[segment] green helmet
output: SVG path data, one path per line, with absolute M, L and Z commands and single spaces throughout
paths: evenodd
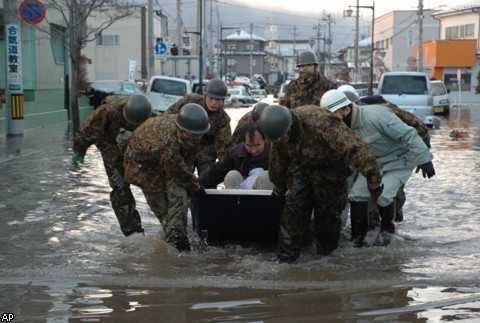
M 146 95 L 140 94 L 137 94 L 130 96 L 127 102 L 124 106 L 123 110 L 123 114 L 128 123 L 134 125 L 138 125 L 142 123 L 151 116 L 152 111 L 152 107 L 150 99 Z
M 203 107 L 195 103 L 188 103 L 182 107 L 177 115 L 176 124 L 182 129 L 191 133 L 198 134 L 203 134 L 209 131 L 210 125 L 207 113 Z
M 269 104 L 265 102 L 260 102 L 256 104 L 255 105 L 252 110 L 252 113 L 251 118 L 253 122 L 256 122 L 260 117 L 263 111 Z
M 310 51 L 302 51 L 297 58 L 297 67 L 305 65 L 312 65 L 310 64 L 318 65 L 318 63 L 317 58 L 314 52 Z
M 289 108 L 279 105 L 269 105 L 264 109 L 262 114 L 260 118 L 257 123 L 259 124 L 260 128 L 267 138 L 271 141 L 277 141 L 287 133 L 292 123 L 292 114 Z
M 227 87 L 224 81 L 218 78 L 215 78 L 208 81 L 205 91 L 205 95 L 212 98 L 220 99 L 224 99 L 227 95 Z

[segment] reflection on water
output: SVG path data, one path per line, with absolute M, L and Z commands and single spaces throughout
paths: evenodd
M 3 312 L 15 313 L 15 320 L 61 322 L 75 320 L 126 321 L 235 321 L 254 322 L 283 320 L 290 321 L 370 321 L 437 322 L 443 320 L 479 321 L 480 290 L 478 279 L 480 217 L 478 195 L 480 178 L 478 126 L 480 122 L 479 106 L 453 108 L 450 117 L 442 119 L 442 127 L 432 130 L 432 149 L 437 176 L 429 180 L 415 173 L 407 185 L 407 203 L 405 207 L 405 220 L 397 225 L 398 233 L 389 248 L 373 247 L 358 249 L 351 247 L 348 228 L 342 236 L 339 248 L 330 257 L 319 258 L 312 247 L 304 251 L 298 265 L 276 264 L 274 246 L 234 245 L 222 247 L 204 246 L 190 229 L 190 234 L 196 248 L 190 254 L 179 254 L 162 241 L 162 228 L 147 206 L 140 190 L 133 188 L 145 229 L 145 236 L 123 237 L 109 202 L 109 188 L 99 152 L 92 146 L 81 169 L 70 169 L 71 130 L 61 125 L 27 131 L 24 138 L 13 142 L 5 138 L 0 139 L 0 162 L 2 181 L 0 188 L 0 296 Z M 229 111 L 234 122 L 249 109 L 233 109 Z M 453 130 L 469 135 L 456 138 L 449 136 Z M 377 233 L 370 232 L 367 238 L 371 243 Z
M 12 281 L 0 284 L 4 295 L 9 294 L 9 298 L 2 297 L 2 305 L 14 313 L 16 319 L 44 320 L 48 322 L 65 322 L 73 319 L 78 320 L 161 322 L 184 322 L 193 321 L 214 322 L 218 321 L 255 322 L 278 320 L 313 321 L 378 321 L 411 322 L 418 321 L 431 322 L 450 321 L 477 322 L 480 303 L 480 290 L 471 288 L 450 288 L 438 286 L 418 285 L 402 285 L 387 287 L 380 289 L 338 290 L 320 289 L 269 290 L 249 288 L 194 288 L 160 287 L 126 288 L 119 285 L 98 286 L 91 283 L 62 280 L 48 281 Z

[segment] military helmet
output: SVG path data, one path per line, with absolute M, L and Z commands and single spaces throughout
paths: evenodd
M 329 110 L 332 112 L 334 112 L 352 103 L 346 95 L 345 93 L 337 89 L 333 89 L 326 92 L 322 97 L 320 102 L 320 106 Z
M 291 110 L 283 106 L 274 104 L 266 107 L 263 111 L 260 118 L 257 122 L 259 124 L 260 128 L 267 138 L 271 141 L 277 141 L 287 133 L 292 123 L 292 115 Z
M 261 115 L 264 110 L 269 104 L 265 102 L 260 102 L 256 104 L 255 105 L 252 110 L 252 113 L 251 118 L 253 122 L 255 122 L 259 119 Z
M 152 105 L 150 99 L 146 95 L 140 94 L 137 94 L 130 96 L 127 102 L 124 106 L 123 110 L 123 114 L 128 123 L 134 125 L 138 125 L 142 123 L 151 116 L 152 112 Z
M 224 81 L 218 78 L 215 78 L 208 81 L 205 91 L 205 95 L 212 98 L 220 99 L 224 99 L 227 95 L 227 87 Z
M 318 65 L 318 63 L 317 58 L 314 52 L 310 51 L 301 51 L 297 58 L 297 67 L 305 65 L 312 65 L 310 64 Z
M 344 85 L 342 85 L 337 89 L 345 93 L 349 100 L 353 102 L 356 102 L 360 100 L 360 98 L 356 90 L 353 86 L 346 84 Z
M 182 129 L 191 133 L 198 134 L 203 134 L 209 131 L 210 125 L 207 113 L 203 107 L 195 103 L 188 103 L 182 107 L 177 115 L 176 124 Z

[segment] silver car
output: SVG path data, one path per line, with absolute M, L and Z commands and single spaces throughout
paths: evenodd
M 257 101 L 251 96 L 249 91 L 246 88 L 239 86 L 231 88 L 227 88 L 227 96 L 225 100 L 224 106 L 229 107 L 227 106 L 240 107 L 245 106 L 249 106 L 256 103 Z

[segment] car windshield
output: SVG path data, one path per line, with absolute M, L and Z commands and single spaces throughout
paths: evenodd
M 443 84 L 441 83 L 431 83 L 432 89 L 432 94 L 435 96 L 443 95 L 447 94 L 446 90 Z
M 406 94 L 421 95 L 428 94 L 428 91 L 426 82 L 425 77 L 421 76 L 409 75 L 393 75 L 389 76 L 385 76 L 382 87 L 381 94 Z
M 171 80 L 159 79 L 155 79 L 152 88 L 152 90 L 150 91 L 154 92 L 172 95 L 180 96 L 184 96 L 187 92 L 187 87 L 186 83 Z
M 240 90 L 234 89 L 229 89 L 228 92 L 229 94 L 238 95 L 240 94 Z

